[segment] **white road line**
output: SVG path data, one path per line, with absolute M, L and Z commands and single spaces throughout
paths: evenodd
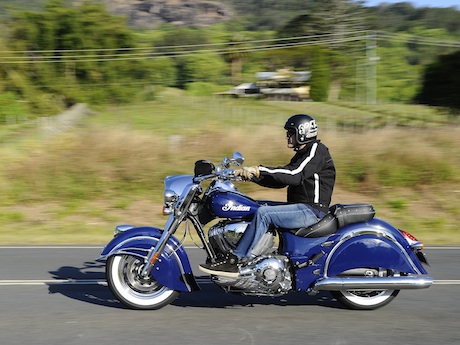
M 433 284 L 440 285 L 460 285 L 460 280 L 435 280 L 433 283 Z
M 29 246 L 25 245 L 0 245 L 0 249 L 102 249 L 106 246 L 103 244 L 100 245 L 90 245 L 86 246 L 78 245 L 33 245 Z M 460 246 L 425 246 L 424 250 L 460 250 Z M 195 249 L 204 250 L 201 248 L 197 247 L 193 245 L 185 245 L 184 248 L 187 249 Z
M 59 245 L 53 246 L 46 245 L 40 246 L 12 246 L 2 245 L 1 247 L 0 245 L 0 249 L 98 249 L 98 248 L 102 250 L 103 247 L 104 249 L 104 245 L 98 246 L 77 246 L 73 245 L 65 246 L 57 246 Z
M 23 286 L 46 285 L 96 285 L 107 286 L 107 282 L 104 280 L 61 280 L 58 279 L 54 280 L 0 280 L 0 286 Z M 460 285 L 460 280 L 434 280 L 433 285 Z M 200 284 L 208 284 L 213 282 L 209 279 L 203 278 L 197 278 L 197 282 Z
M 0 280 L 0 286 L 14 286 L 25 285 L 29 286 L 36 285 L 104 285 L 106 286 L 107 284 L 105 280 L 59 280 L 54 280 Z

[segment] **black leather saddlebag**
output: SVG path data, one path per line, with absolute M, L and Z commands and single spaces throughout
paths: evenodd
M 337 220 L 339 228 L 347 225 L 362 222 L 366 222 L 372 219 L 375 215 L 375 210 L 372 204 L 337 204 L 330 207 L 329 212 L 334 215 Z

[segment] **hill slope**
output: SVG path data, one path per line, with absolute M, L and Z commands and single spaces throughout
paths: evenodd
M 104 3 L 108 11 L 113 14 L 126 16 L 129 26 L 152 29 L 161 24 L 170 23 L 177 25 L 192 26 L 208 26 L 232 19 L 234 16 L 231 6 L 218 1 L 194 0 L 96 0 Z M 42 9 L 47 0 L 40 0 L 29 2 L 22 0 L 13 1 L 9 0 L 0 0 L 0 17 L 6 17 L 14 11 L 20 10 L 38 11 Z M 80 3 L 79 1 L 63 0 L 68 5 Z

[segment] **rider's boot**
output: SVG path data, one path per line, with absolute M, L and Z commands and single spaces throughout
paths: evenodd
M 222 276 L 229 277 L 238 277 L 239 273 L 239 265 L 241 260 L 237 256 L 230 252 L 225 258 L 219 260 L 214 263 L 210 263 L 200 264 L 198 268 L 202 271 L 209 274 Z

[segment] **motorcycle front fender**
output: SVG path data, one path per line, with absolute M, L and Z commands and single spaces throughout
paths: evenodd
M 151 273 L 154 278 L 161 284 L 171 289 L 179 291 L 189 291 L 200 290 L 195 280 L 188 257 L 181 243 L 172 235 L 167 244 L 160 257 L 152 268 Z M 98 260 L 104 260 L 111 256 L 118 255 L 130 255 L 135 256 L 146 262 L 150 251 L 155 247 L 162 234 L 163 230 L 152 227 L 136 227 L 123 232 L 113 238 L 104 248 Z
M 427 273 L 418 259 L 416 255 L 410 248 L 406 241 L 402 237 L 398 230 L 382 220 L 374 219 L 365 224 L 347 226 L 342 229 L 342 234 L 331 250 L 326 260 L 324 270 L 325 276 L 333 277 L 345 271 L 356 268 L 373 267 L 390 269 L 404 273 L 421 275 Z

